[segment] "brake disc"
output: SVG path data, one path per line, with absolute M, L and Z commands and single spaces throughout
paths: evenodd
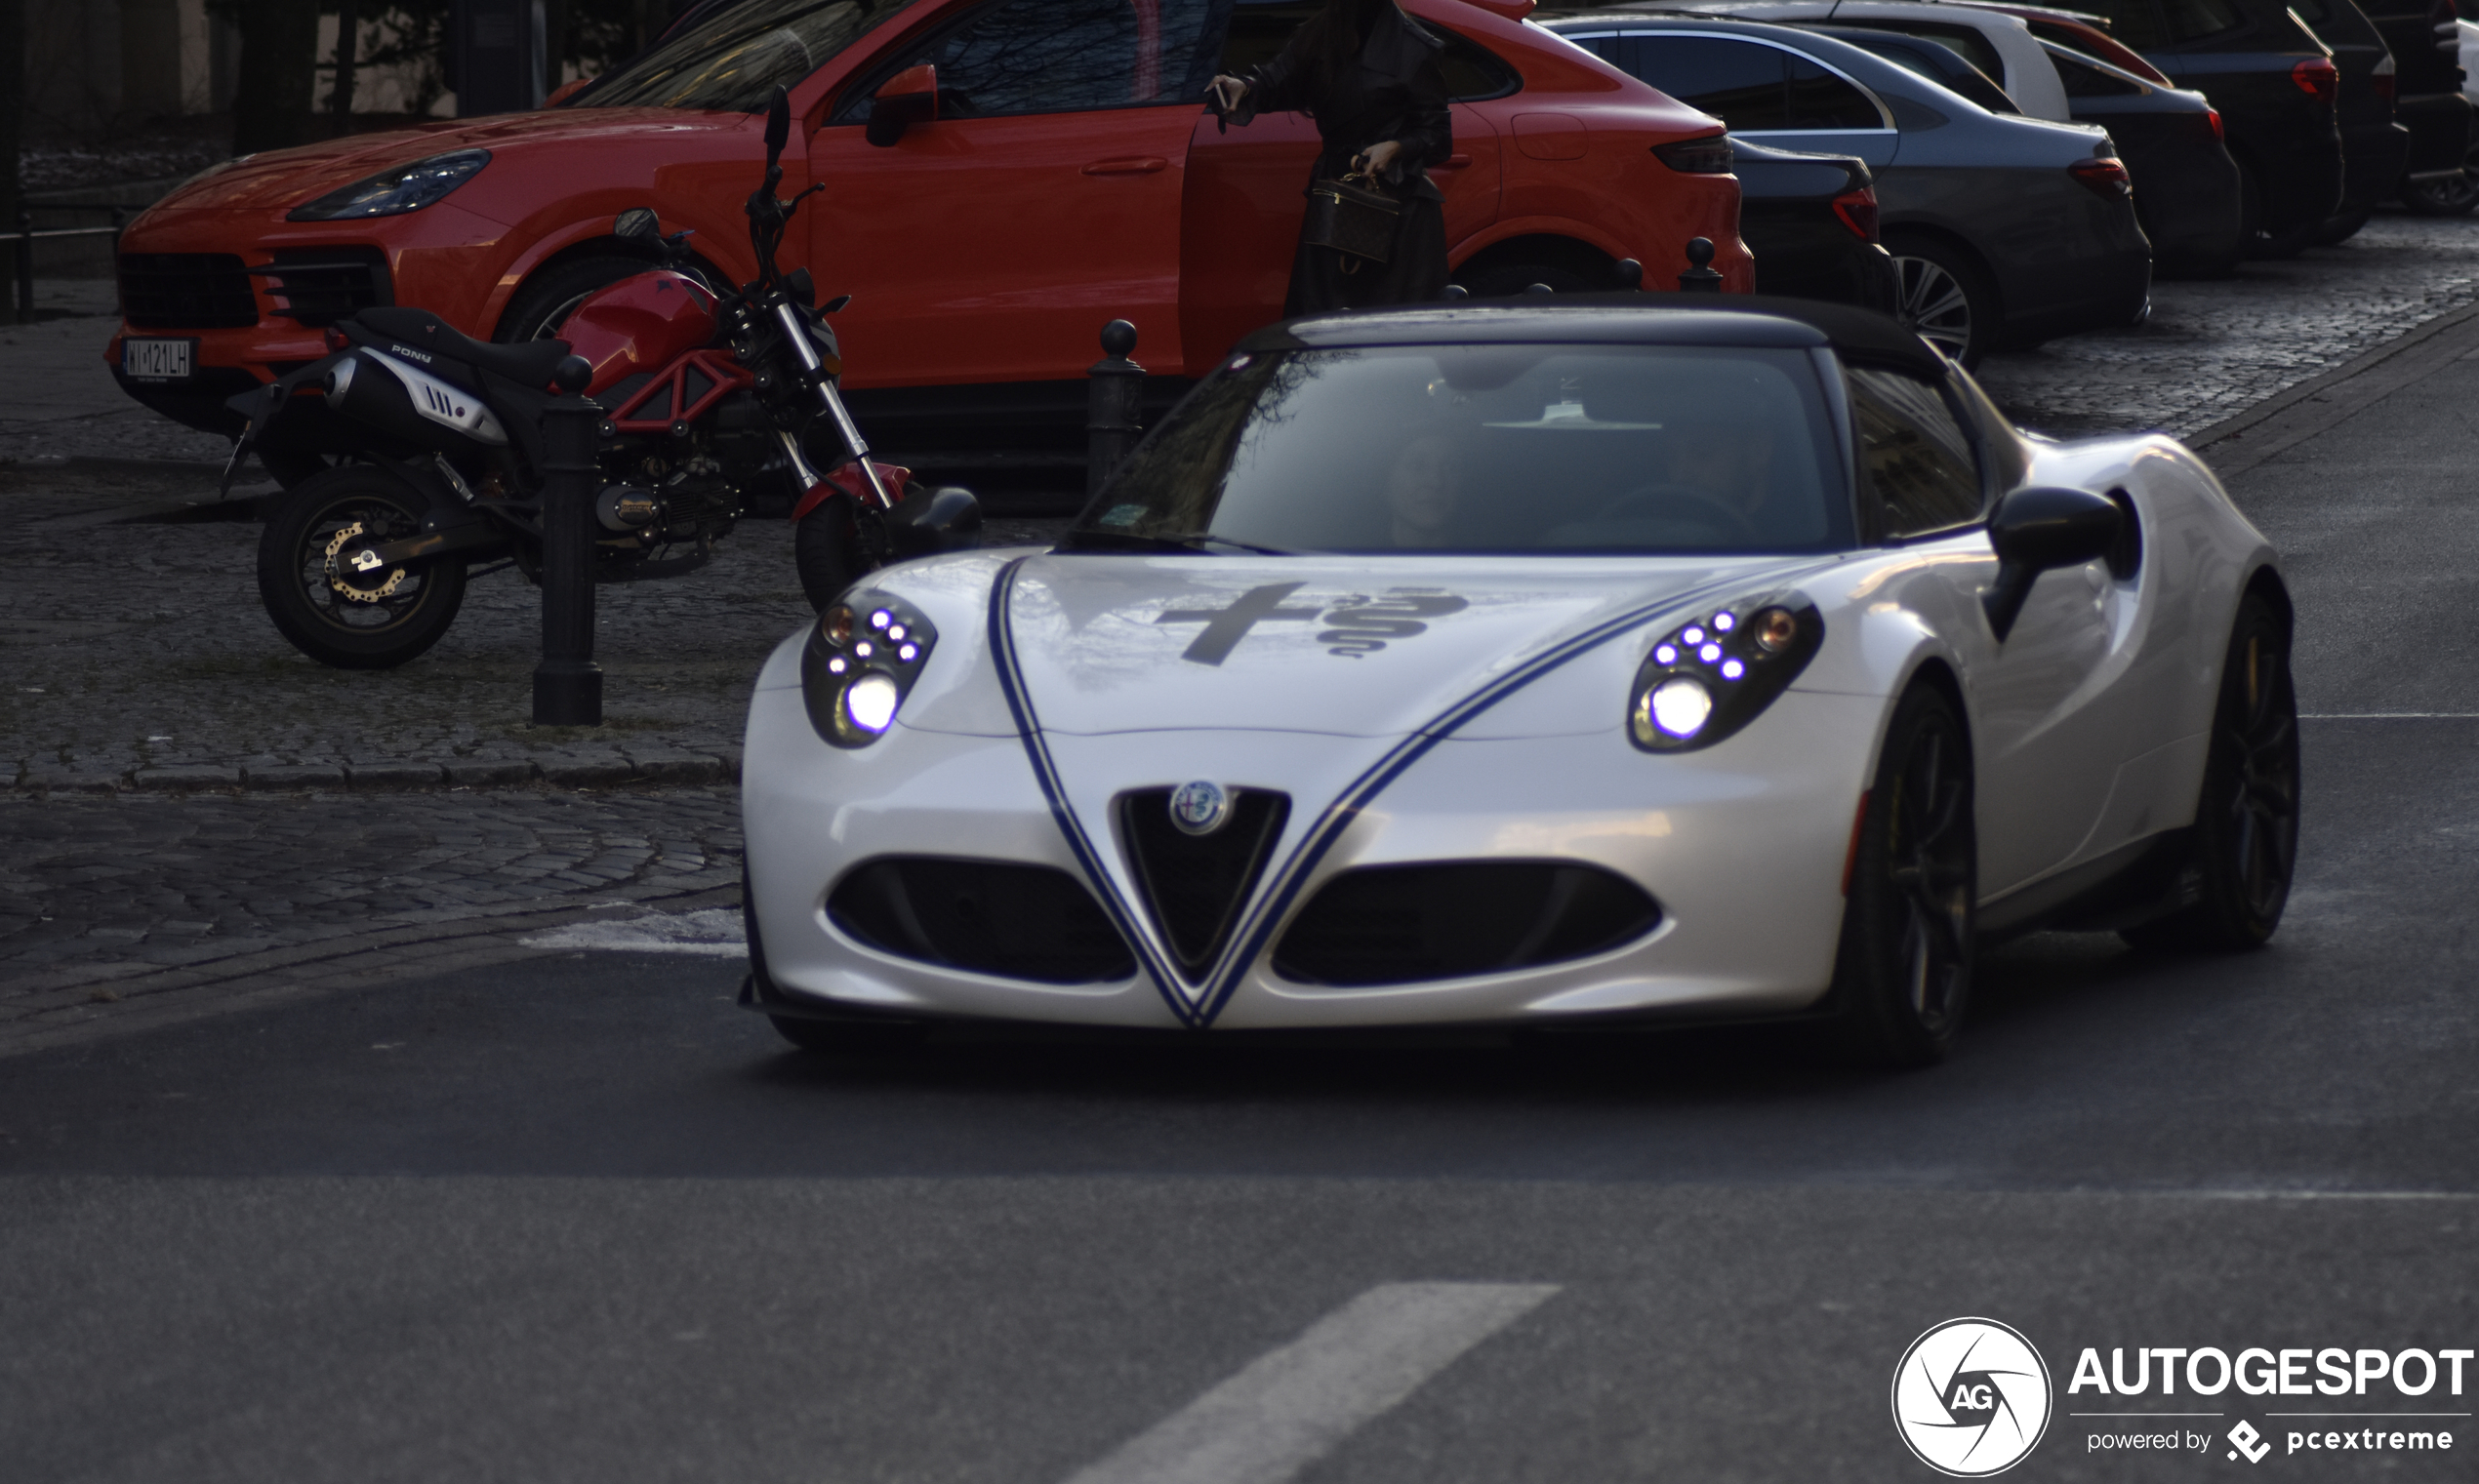
M 340 529 L 327 545 L 324 556 L 324 574 L 331 587 L 347 600 L 364 603 L 377 603 L 394 594 L 406 578 L 406 570 L 401 567 L 391 568 L 383 583 L 374 587 L 357 586 L 349 581 L 340 562 L 340 555 L 348 542 L 366 533 L 364 524 L 356 520 Z M 355 577 L 367 576 L 356 572 Z

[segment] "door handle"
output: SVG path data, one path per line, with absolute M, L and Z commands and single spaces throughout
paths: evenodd
M 1469 153 L 1456 153 L 1449 156 L 1444 160 L 1431 169 L 1458 169 L 1467 167 L 1473 162 Z
M 1081 173 L 1087 176 L 1104 176 L 1136 175 L 1157 173 L 1166 169 L 1168 162 L 1165 158 L 1149 156 L 1108 159 L 1094 162 L 1083 167 Z

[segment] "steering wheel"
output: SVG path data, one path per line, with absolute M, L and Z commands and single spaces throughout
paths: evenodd
M 1596 513 L 1596 519 L 1621 519 L 1654 515 L 1708 527 L 1730 541 L 1753 545 L 1762 544 L 1762 537 L 1743 512 L 1717 496 L 1687 486 L 1663 482 L 1641 486 L 1615 499 Z

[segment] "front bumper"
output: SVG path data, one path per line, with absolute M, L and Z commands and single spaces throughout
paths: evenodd
M 836 926 L 826 906 L 835 885 L 862 862 L 892 856 L 956 857 L 1053 867 L 1093 886 L 1051 810 L 1019 739 L 895 730 L 874 746 L 844 752 L 818 742 L 794 687 L 752 696 L 743 785 L 750 899 L 773 985 L 793 1010 L 1165 1028 L 1203 1023 L 1230 1029 L 1549 1023 L 1609 1017 L 1732 1018 L 1795 1012 L 1812 1005 L 1829 984 L 1840 929 L 1844 860 L 1883 702 L 1790 692 L 1743 734 L 1707 752 L 1656 759 L 1633 749 L 1616 731 L 1511 741 L 1441 742 L 1387 788 L 1313 869 L 1258 952 L 1224 982 L 1228 996 L 1208 1012 L 1193 1007 L 1209 990 L 1158 986 L 1143 973 L 1114 983 L 1038 983 L 972 973 L 866 946 Z M 1271 967 L 1283 927 L 1332 875 L 1351 866 L 1517 860 L 1589 863 L 1626 876 L 1660 902 L 1662 922 L 1643 937 L 1592 957 L 1473 978 L 1347 988 L 1290 983 Z M 1160 732 L 1052 740 L 1081 775 L 1136 789 L 1200 778 L 1289 792 L 1293 816 L 1274 859 L 1280 865 L 1372 742 L 1295 733 Z M 1103 807 L 1078 811 L 1099 851 L 1118 851 Z M 1849 746 L 1819 748 L 1817 738 L 1850 739 Z

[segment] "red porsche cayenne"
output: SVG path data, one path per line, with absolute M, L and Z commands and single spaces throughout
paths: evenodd
M 621 211 L 649 205 L 735 283 L 752 276 L 740 203 L 760 180 L 762 109 L 776 85 L 788 88 L 797 121 L 783 192 L 823 182 L 795 220 L 784 261 L 808 265 L 823 295 L 853 296 L 836 320 L 857 413 L 1008 422 L 1077 406 L 1102 323 L 1125 317 L 1140 329 L 1139 360 L 1165 379 L 1200 376 L 1241 335 L 1280 316 L 1315 133 L 1308 119 L 1277 114 L 1227 132 L 1201 104 L 1207 78 L 1272 54 L 1317 0 L 745 0 L 717 11 L 556 107 L 253 155 L 205 173 L 137 219 L 120 243 L 124 326 L 106 355 L 133 397 L 202 429 L 237 430 L 224 399 L 322 354 L 321 327 L 368 304 L 420 304 L 477 338 L 527 339 L 552 327 L 581 297 L 646 264 L 611 227 Z M 1455 152 L 1440 169 L 1455 277 L 1477 294 L 1604 287 L 1617 259 L 1637 258 L 1655 286 L 1686 268 L 1688 239 L 1710 238 L 1727 290 L 1750 289 L 1753 269 L 1737 232 L 1738 189 L 1720 126 L 1523 19 L 1533 0 L 1403 0 L 1446 43 Z M 310 450 L 266 452 L 278 477 L 292 478 Z

